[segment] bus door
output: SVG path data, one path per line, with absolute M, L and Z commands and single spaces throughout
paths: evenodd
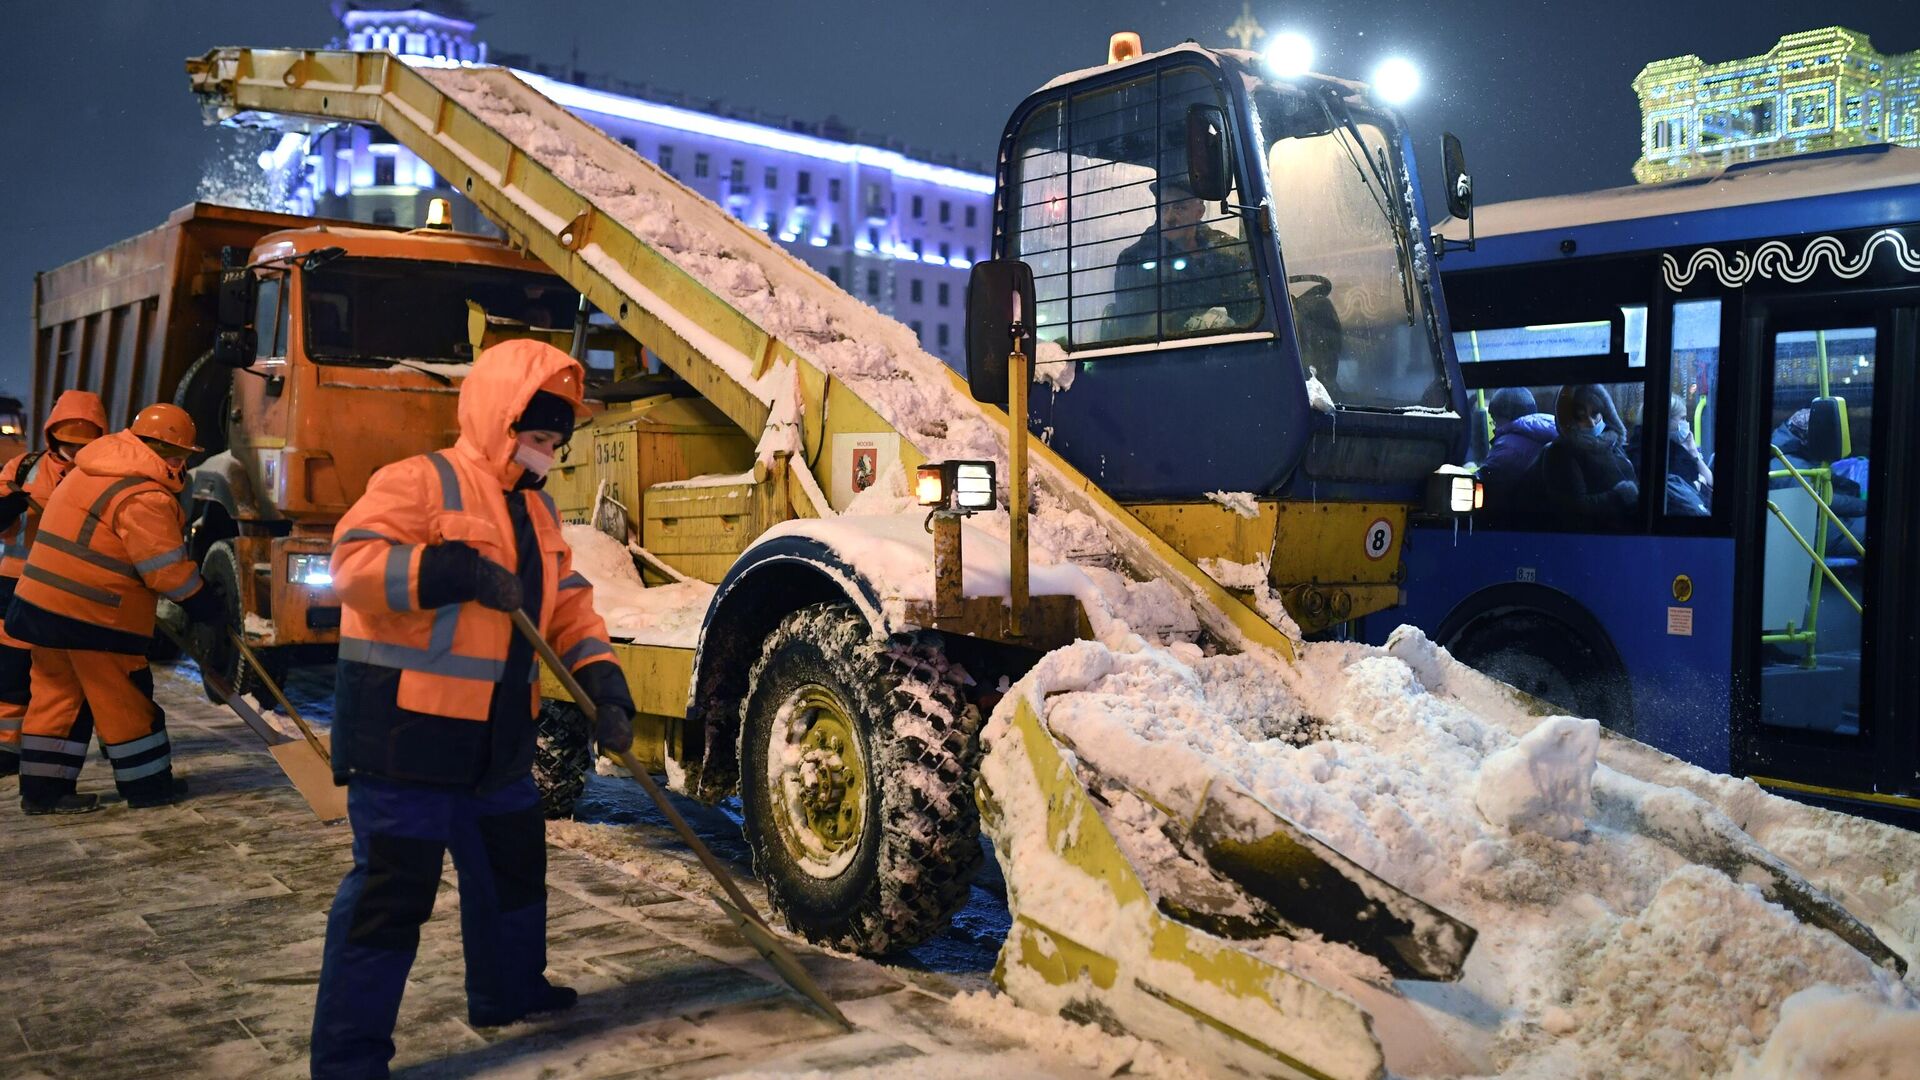
M 1920 297 L 1868 303 L 1855 296 L 1755 303 L 1749 308 L 1740 436 L 1743 507 L 1738 516 L 1742 608 L 1736 612 L 1738 696 L 1732 720 L 1735 771 L 1814 795 L 1920 796 L 1920 747 L 1914 660 L 1914 588 L 1920 573 L 1914 518 L 1916 429 L 1914 387 Z

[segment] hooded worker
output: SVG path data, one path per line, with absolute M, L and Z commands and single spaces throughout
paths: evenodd
M 364 495 L 337 524 L 331 574 L 343 605 L 333 746 L 336 781 L 347 784 L 354 862 L 331 908 L 311 1042 L 312 1076 L 386 1076 L 397 1012 L 423 924 L 432 911 L 445 853 L 451 852 L 458 875 L 470 1023 L 492 1027 L 574 1004 L 576 993 L 546 981 L 545 824 L 532 774 L 539 695 L 537 659 L 505 613 L 521 608 L 555 647 L 598 708 L 600 744 L 630 745 L 633 703 L 584 577 L 574 572 L 555 504 L 541 488 L 554 457 L 584 413 L 581 365 L 545 343 L 517 339 L 483 351 L 459 392 L 459 438 L 453 448 L 403 460 L 375 472 Z
M 80 390 L 66 390 L 56 400 L 44 428 L 44 449 L 20 454 L 0 466 L 0 616 L 11 601 L 47 501 L 72 466 L 75 453 L 105 433 L 107 421 L 104 406 L 97 394 Z M 30 696 L 31 647 L 8 634 L 0 620 L 0 776 L 18 774 L 21 732 Z
M 127 430 L 93 440 L 74 455 L 74 465 L 47 501 L 4 623 L 10 636 L 31 646 L 31 698 L 24 720 L 20 784 L 22 807 L 29 814 L 85 812 L 97 808 L 98 796 L 74 793 L 89 739 L 96 727 L 120 791 L 131 808 L 147 808 L 176 802 L 186 794 L 186 782 L 174 777 L 164 715 L 154 701 L 147 659 L 159 595 L 175 600 L 195 621 L 210 622 L 225 617 L 224 601 L 205 584 L 184 540 L 185 517 L 179 500 L 188 456 L 197 451 L 195 426 L 183 409 L 162 402 L 141 410 Z

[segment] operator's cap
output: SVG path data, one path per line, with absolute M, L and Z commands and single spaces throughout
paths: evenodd
M 138 437 L 154 440 L 191 453 L 201 452 L 203 448 L 196 444 L 197 427 L 184 409 L 169 403 L 157 403 L 140 410 L 127 430 Z
M 1190 185 L 1190 178 L 1185 174 L 1160 176 L 1149 183 L 1149 191 L 1158 198 L 1164 195 L 1168 201 L 1198 198 Z

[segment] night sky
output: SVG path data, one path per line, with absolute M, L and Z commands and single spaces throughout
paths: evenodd
M 1110 30 L 1137 29 L 1150 50 L 1191 37 L 1217 47 L 1240 12 L 1241 0 L 946 0 L 654 0 L 477 0 L 481 35 L 493 47 L 591 71 L 806 118 L 837 116 L 855 126 L 989 162 L 1007 115 L 1023 96 L 1057 73 L 1103 62 Z M 1693 52 L 1712 62 L 1761 52 L 1783 34 L 1837 23 L 1867 33 L 1882 52 L 1920 49 L 1920 4 L 1910 0 L 1739 0 L 1730 4 L 1680 0 L 1459 0 L 1446 4 L 1385 0 L 1341 0 L 1319 4 L 1254 3 L 1254 15 L 1270 30 L 1292 27 L 1315 39 L 1320 71 L 1361 79 L 1385 56 L 1400 52 L 1422 68 L 1425 89 L 1406 110 L 1432 191 L 1440 132 L 1452 129 L 1465 139 L 1482 202 L 1626 184 L 1638 149 L 1638 109 L 1629 82 L 1646 61 Z M 0 390 L 26 395 L 32 275 L 158 223 L 195 196 L 201 177 L 238 143 L 203 126 L 181 60 L 217 45 L 323 45 L 338 29 L 325 0 L 30 0 L 7 4 L 7 61 L 0 68 L 0 147 L 6 147 L 4 239 L 0 246 L 0 337 Z

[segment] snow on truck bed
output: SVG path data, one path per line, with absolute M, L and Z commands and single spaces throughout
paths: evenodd
M 1920 842 L 1910 833 L 1802 807 L 1620 740 L 1604 739 L 1591 721 L 1528 716 L 1497 688 L 1411 632 L 1390 648 L 1306 645 L 1294 666 L 1263 650 L 1220 656 L 1196 643 L 1202 619 L 1166 581 L 1133 581 L 1114 571 L 1122 537 L 1054 490 L 1042 468 L 1033 537 L 1041 566 L 1078 561 L 1091 585 L 1078 591 L 1100 638 L 1051 653 L 1018 686 L 1049 724 L 1115 768 L 1134 762 L 1143 783 L 1177 786 L 1220 771 L 1384 878 L 1478 927 L 1479 942 L 1458 985 L 1401 983 L 1395 999 L 1373 961 L 1329 943 L 1271 943 L 1276 960 L 1348 990 L 1372 1009 L 1396 1074 L 1489 1073 L 1528 1076 L 1895 1076 L 1920 1055 L 1920 1019 L 1912 989 L 1827 932 L 1803 925 L 1749 884 L 1680 857 L 1646 827 L 1680 838 L 1735 825 L 1852 909 L 1910 962 L 1920 957 Z M 999 432 L 903 325 L 879 314 L 612 140 L 582 138 L 527 88 L 474 70 L 423 68 L 423 74 L 705 285 L 861 396 L 928 458 L 1005 458 Z M 691 645 L 705 606 L 704 585 L 643 589 L 622 546 L 587 529 L 569 529 L 579 568 L 596 582 L 596 605 L 619 638 Z M 770 439 L 791 438 L 793 373 L 780 367 L 755 382 L 749 363 L 653 300 L 654 311 L 773 407 Z M 591 244 L 580 254 L 647 304 L 652 295 Z M 988 749 L 1009 738 L 1010 694 L 987 729 Z M 1004 537 L 1003 514 L 975 517 L 973 527 Z

